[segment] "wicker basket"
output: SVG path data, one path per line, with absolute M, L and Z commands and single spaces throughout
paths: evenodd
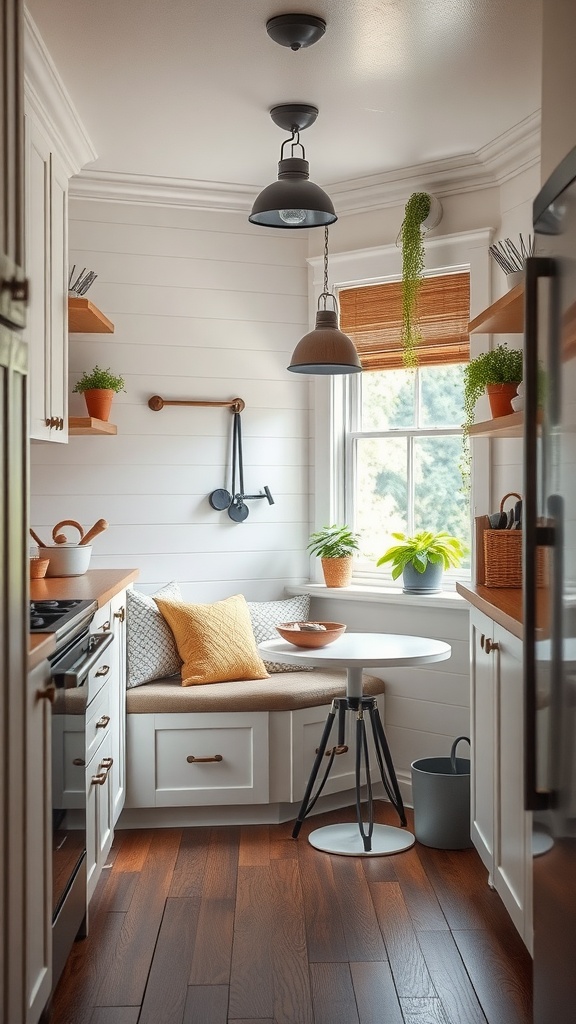
M 481 582 L 488 587 L 521 589 L 523 580 L 522 563 L 522 531 L 507 529 L 482 529 L 483 537 L 483 562 L 482 566 L 483 580 L 477 578 L 477 582 Z M 542 587 L 547 585 L 547 551 L 538 547 L 536 554 L 536 586 Z M 504 496 L 500 504 L 501 513 L 505 502 L 510 497 L 520 498 L 517 494 L 511 493 Z M 479 567 L 481 563 L 477 561 L 477 577 L 480 577 Z M 482 527 L 485 523 L 487 517 L 480 517 Z
M 29 577 L 31 580 L 44 578 L 49 564 L 49 559 L 47 559 L 32 557 L 29 562 Z

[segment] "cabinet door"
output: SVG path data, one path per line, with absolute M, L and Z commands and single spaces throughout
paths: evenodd
M 48 136 L 30 115 L 25 120 L 26 272 L 30 280 L 30 300 L 27 335 L 30 347 L 30 436 L 35 439 L 65 442 L 67 438 L 67 209 L 68 180 L 64 169 L 54 152 Z
M 531 875 L 531 814 L 525 811 L 523 766 L 524 762 L 522 647 L 521 641 L 496 624 L 493 637 L 497 643 L 497 656 L 496 698 L 498 713 L 498 733 L 496 769 L 496 797 L 495 801 L 496 835 L 494 850 L 494 884 L 512 919 L 530 949 L 531 943 Z
M 494 622 L 473 607 L 470 612 L 471 646 L 471 745 L 472 749 L 471 764 L 471 834 L 472 840 L 492 880 L 494 845 L 494 808 L 496 721 L 494 654 L 492 646 L 494 641 Z
M 49 328 L 50 262 L 50 195 L 51 155 L 49 141 L 29 116 L 25 118 L 25 212 L 26 234 L 26 273 L 30 281 L 30 293 L 27 334 L 30 356 L 29 368 L 30 384 L 30 436 L 35 439 L 49 440 L 51 433 L 49 422 L 51 414 L 50 377 L 50 332 Z
M 52 975 L 52 826 L 50 780 L 51 755 L 50 750 L 50 703 L 48 698 L 49 670 L 48 663 L 44 662 L 29 675 L 27 688 L 26 807 L 26 951 L 26 1022 L 37 1022 L 50 994 Z

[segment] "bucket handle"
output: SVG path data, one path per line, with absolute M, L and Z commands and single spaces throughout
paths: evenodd
M 470 746 L 470 738 L 464 735 L 456 738 L 453 743 L 451 749 L 450 755 L 451 769 L 451 774 L 458 774 L 457 770 L 456 755 L 456 751 L 457 745 L 460 741 L 465 740 Z

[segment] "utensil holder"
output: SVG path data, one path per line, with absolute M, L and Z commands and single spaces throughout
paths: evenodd
M 523 579 L 522 560 L 522 531 L 506 529 L 487 529 L 488 516 L 482 516 L 475 519 L 476 561 L 476 584 L 496 588 L 521 588 Z M 536 554 L 536 583 L 538 587 L 546 587 L 548 578 L 547 565 L 547 552 L 542 548 L 538 548 Z M 512 491 L 501 498 L 500 511 L 504 511 L 504 504 L 510 497 L 520 501 L 521 496 Z

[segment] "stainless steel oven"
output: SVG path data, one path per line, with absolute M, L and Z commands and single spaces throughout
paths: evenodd
M 56 640 L 56 650 L 49 659 L 53 694 L 51 728 L 52 777 L 51 782 L 52 804 L 52 884 L 53 986 L 57 983 L 75 938 L 87 933 L 86 864 L 86 782 L 85 777 L 86 755 L 85 728 L 87 709 L 109 671 L 105 661 L 105 651 L 113 641 L 113 633 L 91 635 L 90 626 L 97 605 L 90 601 L 50 601 L 31 604 L 30 629 L 34 632 L 53 632 Z

